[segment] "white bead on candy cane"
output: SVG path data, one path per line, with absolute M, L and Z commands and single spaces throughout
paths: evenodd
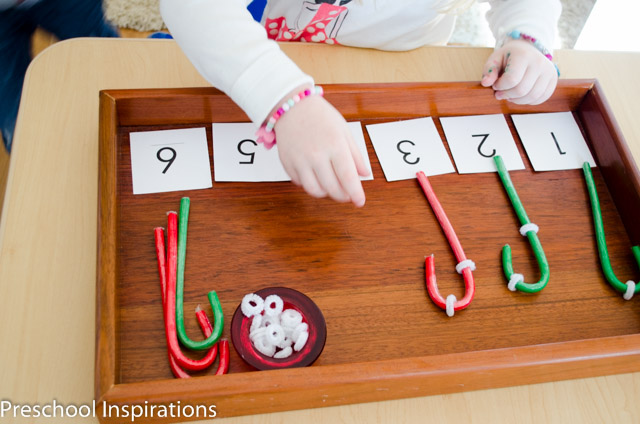
M 532 231 L 537 234 L 539 230 L 539 228 L 536 224 L 532 223 L 528 223 L 520 227 L 520 232 L 522 236 L 526 237 L 528 232 Z
M 524 278 L 523 274 L 515 273 L 513 273 L 508 283 L 508 289 L 515 292 L 517 288 L 516 287 L 517 283 L 524 282 Z
M 455 313 L 454 304 L 458 301 L 455 295 L 452 294 L 446 297 L 445 304 L 445 309 L 447 316 L 452 317 Z M 465 259 L 457 264 L 455 268 L 458 273 L 461 274 L 463 273 L 464 269 L 468 268 L 472 271 L 476 271 L 476 267 L 475 262 L 469 259 Z
M 452 294 L 446 297 L 446 314 L 450 317 L 454 316 L 455 311 L 454 309 L 454 305 L 456 301 L 457 303 L 457 299 L 455 295 Z
M 465 259 L 457 264 L 455 268 L 458 273 L 461 274 L 465 268 L 470 268 L 472 272 L 476 270 L 476 266 L 474 262 L 473 261 L 469 259 Z
M 627 288 L 625 293 L 623 294 L 623 298 L 626 300 L 631 300 L 634 295 L 636 286 L 635 282 L 631 280 L 630 280 L 626 282 L 626 284 Z

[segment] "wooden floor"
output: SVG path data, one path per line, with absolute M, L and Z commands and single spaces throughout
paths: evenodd
M 10 157 L 5 148 L 3 143 L 0 143 L 0 217 L 1 217 L 5 194 L 10 158 Z M 32 39 L 32 56 L 34 57 L 46 48 L 58 41 L 54 36 L 42 30 L 38 29 L 35 33 Z M 121 28 L 120 31 L 122 37 L 131 38 L 145 38 L 152 32 L 140 32 L 129 29 Z M 0 136 L 0 142 L 2 139 L 1 134 Z

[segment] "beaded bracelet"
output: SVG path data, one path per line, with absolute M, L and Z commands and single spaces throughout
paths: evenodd
M 258 144 L 259 143 L 263 143 L 268 150 L 274 146 L 276 142 L 274 127 L 276 123 L 280 118 L 283 115 L 303 99 L 312 95 L 323 95 L 323 90 L 321 86 L 315 86 L 309 89 L 306 89 L 295 95 L 283 103 L 273 114 L 258 130 L 256 134 Z
M 557 66 L 553 61 L 553 57 L 548 49 L 541 43 L 535 38 L 527 34 L 521 32 L 517 30 L 513 30 L 507 34 L 507 37 L 511 38 L 515 40 L 520 39 L 527 41 L 533 44 L 534 47 L 542 53 L 545 57 L 551 61 L 556 69 L 558 76 L 560 76 L 560 72 Z

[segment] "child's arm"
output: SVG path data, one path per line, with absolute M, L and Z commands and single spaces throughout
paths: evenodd
M 301 71 L 280 49 L 276 42 L 268 39 L 264 27 L 254 21 L 243 0 L 161 0 L 160 9 L 164 20 L 173 37 L 185 54 L 207 81 L 227 94 L 244 110 L 253 122 L 261 123 L 278 101 L 295 88 L 304 84 L 313 84 L 312 78 Z
M 498 44 L 504 43 L 488 58 L 483 70 L 482 85 L 494 88 L 497 99 L 505 99 L 520 104 L 540 104 L 551 96 L 557 84 L 558 76 L 557 68 L 540 50 L 541 45 L 550 52 L 553 47 L 557 25 L 561 10 L 560 0 L 527 0 L 511 1 L 489 0 L 492 9 L 486 15 Z M 535 38 L 537 46 L 530 41 L 512 38 L 507 35 L 514 30 Z
M 211 84 L 225 92 L 243 109 L 254 123 L 260 125 L 285 101 L 304 88 L 313 85 L 313 79 L 302 72 L 280 49 L 276 42 L 268 39 L 265 29 L 251 18 L 243 0 L 161 0 L 160 6 L 163 18 L 174 38 L 195 67 Z M 359 207 L 365 203 L 365 196 L 358 176 L 368 173 L 342 116 L 323 98 L 310 95 L 281 117 L 275 125 L 279 153 L 282 164 L 294 183 L 303 186 L 308 193 L 316 197 L 330 196 L 337 201 L 350 201 Z

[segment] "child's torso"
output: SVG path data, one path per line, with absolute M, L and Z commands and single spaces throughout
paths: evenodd
M 279 41 L 313 42 L 375 48 L 389 50 L 406 50 L 426 45 L 441 45 L 446 43 L 451 34 L 455 20 L 452 15 L 439 14 L 434 8 L 434 2 L 426 0 L 268 0 L 262 20 L 270 38 Z

